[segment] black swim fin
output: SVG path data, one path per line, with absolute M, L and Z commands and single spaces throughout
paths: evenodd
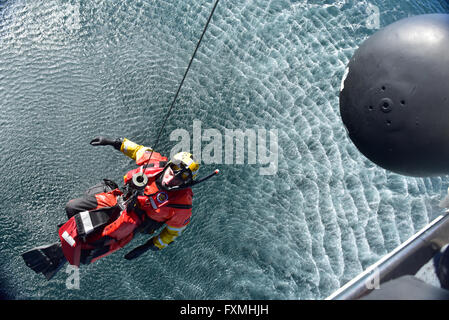
M 62 251 L 60 243 L 59 242 L 53 244 L 37 247 L 26 252 L 22 254 L 22 256 L 27 266 L 29 267 L 37 273 L 41 273 L 49 280 L 56 274 L 65 263 L 67 261 Z

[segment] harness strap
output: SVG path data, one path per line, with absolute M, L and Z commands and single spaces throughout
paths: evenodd
M 88 235 L 109 223 L 111 216 L 114 211 L 115 207 L 107 207 L 96 210 L 88 211 L 84 211 L 77 214 L 74 217 L 78 234 L 81 238 L 85 238 Z
M 158 167 L 161 168 L 165 167 L 168 162 L 169 161 L 159 161 L 158 163 Z M 154 167 L 155 164 L 153 163 L 148 163 L 149 164 L 145 166 L 148 168 L 149 167 Z
M 180 209 L 191 209 L 192 207 L 192 205 L 182 204 L 170 204 L 170 203 L 166 205 L 168 207 Z

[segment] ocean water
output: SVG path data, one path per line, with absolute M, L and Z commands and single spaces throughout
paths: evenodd
M 138 235 L 128 247 L 91 265 L 80 267 L 80 289 L 69 289 L 66 284 L 69 274 L 63 269 L 49 282 L 26 267 L 19 255 L 30 248 L 57 240 L 57 225 L 65 220 L 64 204 L 104 178 L 122 182 L 123 173 L 135 167 L 133 162 L 109 147 L 91 147 L 88 142 L 96 136 L 124 137 L 152 147 L 166 111 L 171 102 L 212 7 L 213 1 L 154 0 L 112 1 L 17 0 L 0 2 L 0 164 L 2 179 L 0 222 L 0 282 L 2 296 L 11 299 L 323 299 L 416 232 L 441 212 L 437 205 L 449 185 L 448 177 L 414 178 L 397 175 L 379 168 L 361 155 L 346 135 L 339 114 L 338 92 L 345 67 L 357 47 L 378 29 L 407 16 L 430 13 L 449 13 L 449 3 L 444 0 L 414 1 L 388 1 L 222 0 L 219 4 L 164 131 L 157 150 L 168 155 L 177 142 L 168 138 L 175 129 L 192 130 L 194 120 L 201 121 L 202 129 L 215 129 L 223 135 L 226 129 L 277 129 L 278 164 L 276 175 L 260 175 L 261 163 L 248 163 L 249 152 L 244 164 L 203 164 L 202 175 L 218 167 L 222 174 L 194 188 L 195 197 L 192 222 L 177 242 L 161 252 L 150 252 L 131 262 L 122 258 L 128 250 L 147 240 Z M 372 13 L 378 11 L 378 25 L 373 26 Z

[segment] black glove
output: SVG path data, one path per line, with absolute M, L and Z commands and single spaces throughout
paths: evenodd
M 148 250 L 159 251 L 160 249 L 154 245 L 153 240 L 153 238 L 152 238 L 149 240 L 144 244 L 138 247 L 137 247 L 128 253 L 124 256 L 125 259 L 130 260 L 134 259 L 138 257 L 144 253 Z
M 123 140 L 120 138 L 115 139 L 111 139 L 106 137 L 101 136 L 97 136 L 89 143 L 94 146 L 105 145 L 110 145 L 114 147 L 115 149 L 120 150 Z

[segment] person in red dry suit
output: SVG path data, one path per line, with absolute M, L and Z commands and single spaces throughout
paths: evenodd
M 71 265 L 89 264 L 118 250 L 128 244 L 138 232 L 153 235 L 146 243 L 127 253 L 124 258 L 130 260 L 136 258 L 148 250 L 158 251 L 166 247 L 176 239 L 190 222 L 192 211 L 192 201 L 193 195 L 191 187 L 208 179 L 219 173 L 218 169 L 204 178 L 194 179 L 199 168 L 199 164 L 193 160 L 192 154 L 185 152 L 178 153 L 170 160 L 149 148 L 137 144 L 125 138 L 114 139 L 98 136 L 89 143 L 94 146 L 112 146 L 134 160 L 139 167 L 126 173 L 124 177 L 124 191 L 120 190 L 115 182 L 105 179 L 85 192 L 84 196 L 69 201 L 65 208 L 68 220 L 58 227 L 59 242 L 36 247 L 23 253 L 22 256 L 27 266 L 37 273 L 42 273 L 49 281 L 67 261 Z M 154 232 L 165 225 L 162 231 L 154 236 Z
M 192 211 L 192 201 L 193 193 L 189 186 L 192 182 L 199 165 L 188 152 L 181 152 L 175 155 L 170 161 L 166 158 L 146 147 L 137 144 L 125 138 L 121 139 L 111 139 L 99 136 L 93 139 L 90 144 L 94 146 L 101 146 L 110 145 L 135 161 L 139 168 L 129 171 L 124 177 L 125 186 L 133 185 L 133 176 L 138 177 L 146 163 L 145 174 L 148 180 L 144 184 L 144 188 L 136 198 L 134 204 L 121 211 L 117 210 L 126 195 L 122 193 L 114 182 L 106 180 L 88 190 L 83 197 L 71 200 L 66 204 L 66 212 L 69 219 L 73 218 L 77 231 L 77 236 L 85 243 L 79 255 L 79 260 L 83 263 L 90 263 L 119 249 L 131 241 L 135 233 L 140 232 L 152 234 L 165 224 L 165 228 L 157 235 L 153 236 L 148 242 L 125 255 L 126 260 L 135 258 L 147 250 L 160 250 L 166 247 L 176 239 L 190 222 Z M 65 234 L 63 229 L 59 231 L 64 252 L 64 244 L 70 250 L 68 246 L 71 242 L 69 233 Z

